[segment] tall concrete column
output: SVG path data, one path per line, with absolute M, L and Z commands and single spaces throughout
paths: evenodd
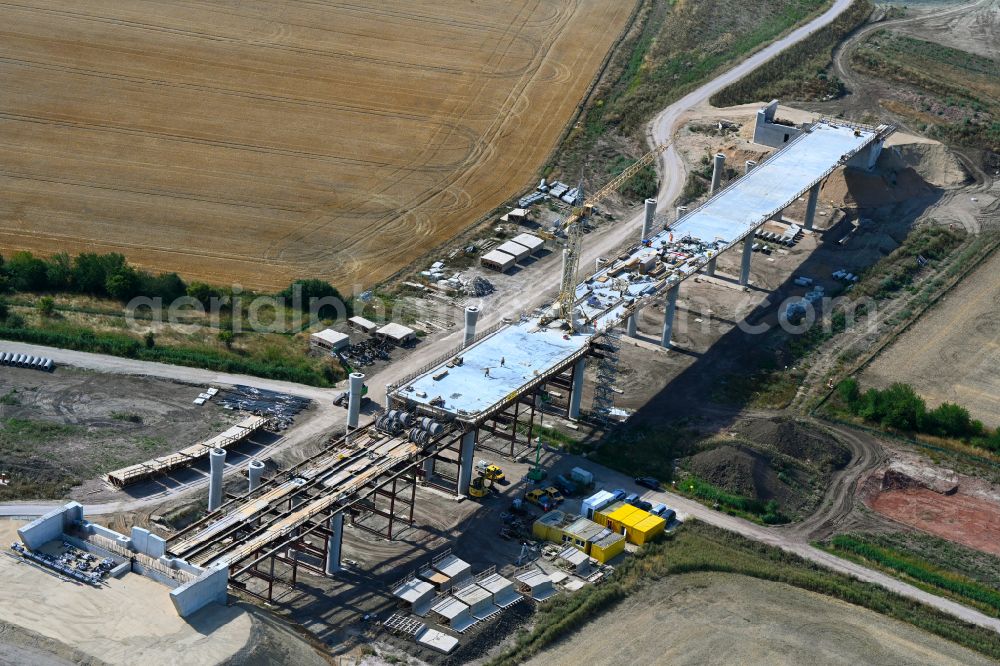
M 260 486 L 265 466 L 263 462 L 253 459 L 248 463 L 248 475 L 249 483 L 248 490 L 251 492 Z
M 757 162 L 752 160 L 746 160 L 745 163 L 745 174 L 748 174 L 757 164 Z
M 679 221 L 687 212 L 688 208 L 685 206 L 676 206 L 676 219 Z
M 423 463 L 423 473 L 425 481 L 429 480 L 432 476 L 434 471 L 434 457 L 430 457 L 425 459 Z
M 714 161 L 710 194 L 715 194 L 720 187 L 724 169 L 725 159 L 725 155 L 721 153 L 717 153 L 714 157 Z
M 328 538 L 327 547 L 327 557 L 325 567 L 325 573 L 328 575 L 333 575 L 341 571 L 341 551 L 344 515 L 341 511 L 330 518 L 329 527 L 332 533 Z
M 804 228 L 807 230 L 813 230 L 814 222 L 817 206 L 820 187 L 820 183 L 818 182 L 809 190 L 804 223 Z
M 638 311 L 629 316 L 626 321 L 626 331 L 627 335 L 631 337 L 635 337 L 637 332 L 637 324 L 636 319 L 638 315 Z
M 476 326 L 479 312 L 479 308 L 474 306 L 469 306 L 465 308 L 465 325 L 463 346 L 468 346 L 474 339 L 476 332 Z
M 458 483 L 458 494 L 465 497 L 468 493 L 472 478 L 474 462 L 476 438 L 477 431 L 473 430 L 464 434 L 461 441 Z
M 679 284 L 672 286 L 667 292 L 664 313 L 664 319 L 661 340 L 661 346 L 667 348 L 671 348 L 671 337 L 676 308 L 676 305 L 679 293 Z
M 226 456 L 226 450 L 219 448 L 214 448 L 209 452 L 210 466 L 210 479 L 208 505 L 209 512 L 215 511 L 222 504 L 223 492 L 222 488 L 225 462 Z
M 744 286 L 749 284 L 751 260 L 752 258 L 752 247 L 754 242 L 752 233 L 744 239 L 739 285 Z
M 645 198 L 644 220 L 642 232 L 642 239 L 650 238 L 653 233 L 653 229 L 656 210 L 656 198 Z
M 355 372 L 350 374 L 349 379 L 348 410 L 348 428 L 358 428 L 361 402 L 365 376 L 363 373 Z
M 581 404 L 586 361 L 585 357 L 581 357 L 575 364 L 573 374 L 573 383 L 569 400 L 568 417 L 572 420 L 577 420 L 579 417 Z
M 708 276 L 714 276 L 716 272 L 717 264 L 717 255 L 713 255 L 706 265 L 705 272 Z

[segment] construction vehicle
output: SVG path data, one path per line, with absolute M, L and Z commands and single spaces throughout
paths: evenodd
M 505 475 L 502 468 L 494 464 L 491 464 L 484 460 L 480 460 L 477 464 L 477 471 L 491 481 L 496 482 L 501 482 L 505 480 Z
M 540 455 L 542 446 L 540 437 L 536 437 L 536 453 L 535 462 L 533 466 L 526 475 L 529 480 L 536 482 L 542 481 L 547 475 L 546 470 L 540 466 Z
M 652 163 L 670 144 L 660 144 L 624 170 L 592 196 L 584 200 L 582 181 L 578 189 L 576 206 L 560 227 L 566 232 L 567 239 L 563 254 L 563 267 L 559 294 L 557 302 L 550 312 L 541 318 L 540 323 L 545 326 L 560 318 L 570 330 L 575 329 L 574 318 L 574 308 L 576 300 L 577 275 L 582 249 L 583 224 L 589 219 L 595 205 L 615 191 L 643 168 Z
M 543 511 L 547 512 L 555 508 L 555 502 L 548 493 L 541 489 L 536 489 L 529 492 L 525 495 L 525 500 L 530 503 L 541 507 Z
M 553 481 L 553 484 L 559 491 L 568 496 L 573 495 L 577 492 L 576 484 L 562 475 L 557 475 Z
M 542 491 L 550 497 L 554 503 L 558 504 L 563 502 L 565 499 L 564 495 L 554 486 L 550 486 L 543 489 Z
M 492 481 L 487 485 L 488 480 L 484 475 L 480 474 L 470 482 L 469 491 L 469 496 L 476 499 L 480 499 L 488 495 L 492 487 Z

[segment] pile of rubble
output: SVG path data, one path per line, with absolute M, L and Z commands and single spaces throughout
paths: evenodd
M 483 277 L 477 276 L 464 285 L 464 290 L 468 296 L 483 297 L 495 292 L 495 288 L 493 284 Z

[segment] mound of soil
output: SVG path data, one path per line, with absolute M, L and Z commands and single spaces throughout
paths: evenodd
M 754 419 L 745 421 L 737 425 L 735 429 L 740 436 L 764 448 L 768 448 L 826 472 L 842 468 L 850 461 L 850 451 L 832 437 L 824 432 L 789 419 L 776 417 L 769 419 Z
M 689 470 L 700 478 L 718 487 L 733 493 L 765 501 L 774 499 L 783 505 L 790 502 L 795 503 L 794 493 L 790 487 L 779 479 L 768 458 L 759 452 L 739 446 L 724 445 L 692 456 L 689 460 Z

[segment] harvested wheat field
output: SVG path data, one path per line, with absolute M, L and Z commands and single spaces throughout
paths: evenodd
M 688 664 L 866 664 L 901 665 L 988 664 L 991 660 L 919 629 L 856 606 L 784 584 L 724 573 L 695 573 L 668 578 L 648 590 L 623 600 L 613 611 L 589 622 L 569 637 L 531 659 L 528 666 L 558 666 L 630 664 L 634 666 L 661 664 L 681 665 Z
M 1000 280 L 996 279 L 1000 266 L 1000 253 L 994 253 L 867 367 L 862 374 L 861 383 L 866 386 L 884 387 L 894 382 L 908 382 L 933 407 L 943 402 L 953 402 L 966 407 L 974 418 L 980 419 L 989 427 L 1000 427 L 1000 375 L 996 372 L 1000 353 Z
M 628 19 L 634 3 L 617 0 L 484 0 L 456 4 L 414 0 L 372 3 L 97 0 L 82 4 L 45 0 L 0 5 L 0 87 L 0 250 L 123 252 L 131 261 L 153 271 L 176 270 L 187 278 L 273 290 L 298 277 L 321 277 L 345 288 L 378 281 L 462 229 L 531 182 Z

